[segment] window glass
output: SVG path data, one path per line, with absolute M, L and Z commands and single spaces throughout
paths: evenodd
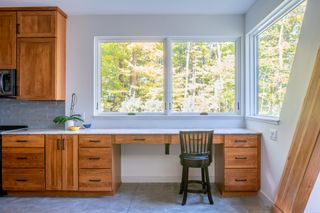
M 258 81 L 257 114 L 264 116 L 273 116 L 277 117 L 279 116 L 286 91 L 290 73 L 294 58 L 303 20 L 306 4 L 306 0 L 298 6 L 276 22 L 257 35 L 257 45 L 258 57 L 257 62 L 258 68 Z
M 236 79 L 235 56 L 235 42 L 173 42 L 172 47 L 172 112 L 235 112 L 235 105 L 236 89 L 235 85 Z

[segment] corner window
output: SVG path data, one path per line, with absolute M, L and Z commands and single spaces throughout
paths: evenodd
M 306 6 L 306 1 L 303 2 L 290 8 L 283 15 L 270 25 L 259 30 L 254 34 L 255 42 L 254 40 L 255 51 L 254 58 L 256 66 L 255 67 L 256 78 L 255 83 L 256 90 L 255 99 L 255 115 L 262 116 L 279 117 L 287 87 L 288 82 L 299 38 L 305 10 Z
M 216 41 L 208 39 L 200 40 L 163 38 L 159 39 L 149 38 L 120 38 L 95 37 L 95 68 L 96 72 L 95 91 L 95 115 L 102 115 L 209 115 L 215 113 L 239 114 L 238 104 L 240 91 L 236 90 L 239 86 L 238 79 L 237 58 L 238 46 L 236 41 Z

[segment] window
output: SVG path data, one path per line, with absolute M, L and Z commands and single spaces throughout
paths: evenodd
M 150 115 L 191 114 L 206 115 L 212 113 L 232 113 L 236 115 L 239 111 L 237 105 L 239 93 L 236 89 L 238 85 L 237 56 L 237 41 L 208 41 L 172 40 L 168 38 L 162 38 L 158 40 L 137 38 L 126 39 L 122 38 L 95 37 L 96 57 L 96 107 L 95 114 L 102 115 L 125 115 L 146 114 Z
M 291 6 L 283 16 L 275 22 L 255 33 L 255 46 L 256 54 L 255 52 L 256 70 L 256 90 L 257 92 L 255 96 L 255 115 L 262 116 L 279 117 L 284 98 L 286 91 L 290 73 L 294 58 L 303 20 L 306 5 L 306 1 L 299 4 Z
M 172 96 L 173 112 L 235 112 L 235 106 L 235 42 L 173 42 L 172 47 L 172 52 L 173 88 Z

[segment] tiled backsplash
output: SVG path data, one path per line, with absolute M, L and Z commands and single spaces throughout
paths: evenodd
M 31 128 L 60 128 L 53 124 L 52 120 L 58 115 L 65 115 L 65 101 L 26 101 L 11 99 L 0 99 L 0 125 L 27 125 Z

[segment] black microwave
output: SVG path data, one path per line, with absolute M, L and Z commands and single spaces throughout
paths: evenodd
M 16 96 L 16 70 L 0 70 L 0 97 L 12 97 Z

